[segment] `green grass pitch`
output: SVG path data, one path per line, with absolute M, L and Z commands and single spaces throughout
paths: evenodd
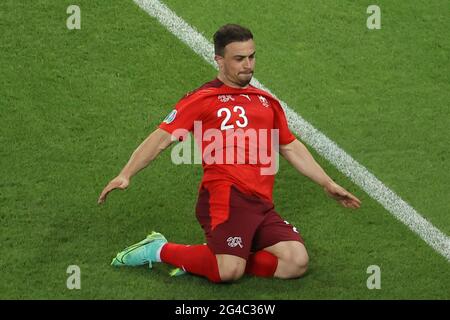
M 161 264 L 153 268 L 115 269 L 109 265 L 113 256 L 125 246 L 140 240 L 151 230 L 162 232 L 170 241 L 191 244 L 204 242 L 203 233 L 195 218 L 194 207 L 202 171 L 199 165 L 172 165 L 169 150 L 133 179 L 130 188 L 123 192 L 113 192 L 104 206 L 98 206 L 96 200 L 104 185 L 119 172 L 135 148 L 162 120 L 182 95 L 214 77 L 217 71 L 130 0 L 23 1 L 3 0 L 0 4 L 0 177 L 1 299 L 450 299 L 450 267 L 446 260 L 326 161 L 313 152 L 317 160 L 334 179 L 363 200 L 363 207 L 357 211 L 347 210 L 328 198 L 318 186 L 299 174 L 282 159 L 274 192 L 276 210 L 300 230 L 306 241 L 311 261 L 307 276 L 290 281 L 246 277 L 230 285 L 214 285 L 202 278 L 189 275 L 175 278 L 168 277 L 169 267 Z M 381 10 L 381 30 L 366 29 L 368 1 L 193 1 L 169 0 L 165 4 L 209 39 L 220 25 L 233 22 L 248 26 L 254 32 L 257 49 L 256 77 L 307 120 L 339 145 L 443 232 L 449 236 L 450 126 L 450 13 L 447 0 L 423 1 L 376 1 Z M 81 30 L 68 30 L 66 9 L 71 3 L 81 7 Z M 377 264 L 381 270 L 381 290 L 368 290 L 366 268 Z M 78 265 L 81 270 L 81 290 L 67 290 L 68 265 Z

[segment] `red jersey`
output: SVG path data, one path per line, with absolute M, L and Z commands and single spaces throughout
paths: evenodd
M 194 137 L 201 151 L 204 173 L 201 186 L 211 184 L 234 184 L 243 192 L 261 197 L 272 202 L 272 194 L 276 170 L 267 170 L 271 167 L 278 165 L 271 162 L 275 160 L 273 146 L 276 138 L 279 145 L 288 144 L 296 139 L 289 129 L 283 109 L 278 101 L 266 92 L 250 85 L 244 89 L 230 87 L 216 79 L 187 94 L 176 104 L 175 108 L 158 127 L 173 135 L 180 140 L 185 139 L 187 132 L 194 132 Z

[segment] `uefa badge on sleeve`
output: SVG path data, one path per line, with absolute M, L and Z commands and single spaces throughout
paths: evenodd
M 172 110 L 166 117 L 163 121 L 164 123 L 169 124 L 176 118 L 177 110 Z

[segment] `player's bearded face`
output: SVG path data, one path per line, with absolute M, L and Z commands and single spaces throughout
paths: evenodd
M 224 76 L 231 82 L 239 86 L 244 87 L 248 85 L 252 79 L 255 65 L 255 46 L 253 40 L 247 40 L 249 41 L 236 42 L 232 42 L 225 47 L 225 52 L 222 61 L 222 68 Z

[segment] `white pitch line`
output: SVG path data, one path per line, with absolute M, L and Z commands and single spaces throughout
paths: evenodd
M 348 177 L 371 197 L 377 201 L 395 217 L 407 226 L 435 250 L 443 256 L 450 262 L 450 238 L 443 233 L 420 215 L 417 211 L 386 186 L 363 166 L 356 161 L 335 143 L 305 120 L 285 103 L 279 100 L 285 110 L 291 130 L 301 137 L 306 143 L 316 150 L 319 154 L 330 162 L 340 171 Z M 214 46 L 206 40 L 204 36 L 179 17 L 164 4 L 157 0 L 133 0 L 137 5 L 151 16 L 155 18 L 165 27 L 180 40 L 186 44 L 194 51 L 217 69 L 214 59 Z M 257 80 L 253 79 L 251 84 L 274 95 Z

